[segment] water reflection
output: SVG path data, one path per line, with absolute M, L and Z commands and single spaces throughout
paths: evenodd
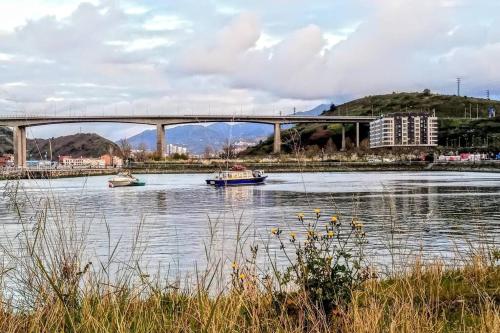
M 110 189 L 106 187 L 106 177 L 81 178 L 46 181 L 23 181 L 26 197 L 35 202 L 49 194 L 55 197 L 64 210 L 74 209 L 78 223 L 91 223 L 87 246 L 98 255 L 104 255 L 108 248 L 108 227 L 111 233 L 111 243 L 122 241 L 121 252 L 126 255 L 139 224 L 142 229 L 141 245 L 145 249 L 144 260 L 152 265 L 174 265 L 184 272 L 192 270 L 195 264 L 203 261 L 207 243 L 211 238 L 216 243 L 213 249 L 223 257 L 232 258 L 238 233 L 249 242 L 267 243 L 270 228 L 277 226 L 292 230 L 297 222 L 295 213 L 304 212 L 312 215 L 313 208 L 320 207 L 325 215 L 339 214 L 348 220 L 355 214 L 364 223 L 368 237 L 368 249 L 374 260 L 383 260 L 395 253 L 404 254 L 416 252 L 431 256 L 455 250 L 488 236 L 487 241 L 494 242 L 500 234 L 500 175 L 484 173 L 409 173 L 351 173 L 271 174 L 268 185 L 224 188 L 215 188 L 204 185 L 205 175 L 142 175 L 148 185 L 144 187 Z M 0 200 L 0 223 L 4 229 L 0 241 L 13 236 L 19 231 L 15 213 L 9 208 L 7 198 Z M 29 217 L 35 213 L 27 205 L 22 212 Z

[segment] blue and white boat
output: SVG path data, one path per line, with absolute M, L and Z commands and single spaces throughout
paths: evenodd
M 232 170 L 216 172 L 212 177 L 206 180 L 207 185 L 222 186 L 250 185 L 263 184 L 267 177 L 262 170 L 247 170 L 241 166 L 236 166 L 231 169 Z

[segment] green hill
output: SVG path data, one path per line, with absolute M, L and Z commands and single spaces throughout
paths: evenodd
M 488 141 L 491 150 L 500 145 L 500 138 L 499 117 L 492 120 L 486 119 L 488 107 L 493 106 L 500 114 L 500 101 L 472 97 L 434 94 L 428 92 L 396 93 L 382 95 L 367 96 L 337 106 L 333 105 L 322 115 L 372 115 L 376 116 L 393 112 L 406 111 L 421 111 L 434 112 L 439 118 L 439 145 L 446 145 L 446 136 L 450 135 L 458 141 L 458 137 L 462 137 L 461 144 L 465 142 L 469 144 Z M 300 124 L 282 132 L 282 153 L 292 153 L 299 147 L 313 154 L 323 151 L 329 152 L 337 150 L 341 145 L 341 124 Z M 256 145 L 244 151 L 242 155 L 263 155 L 272 153 L 273 141 L 273 136 Z M 347 149 L 354 149 L 355 131 L 354 125 L 346 124 L 346 137 Z M 363 124 L 360 128 L 361 149 L 368 148 L 369 127 Z M 467 117 L 478 117 L 483 119 L 448 119 L 452 118 L 464 118 L 467 112 Z
M 49 159 L 52 151 L 52 159 L 57 160 L 58 155 L 69 155 L 75 157 L 97 157 L 101 156 L 109 151 L 111 146 L 115 154 L 120 154 L 120 149 L 117 144 L 94 133 L 81 133 L 77 134 L 47 139 L 28 139 L 27 143 L 28 155 L 28 159 L 41 159 L 45 158 L 45 153 Z M 12 130 L 4 127 L 0 127 L 0 154 L 13 152 L 12 147 Z

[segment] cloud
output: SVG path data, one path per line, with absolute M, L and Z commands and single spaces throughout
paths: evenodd
M 463 1 L 411 1 L 387 1 L 377 4 L 372 14 L 357 22 L 333 32 L 311 24 L 289 33 L 278 42 L 255 48 L 256 37 L 267 35 L 255 18 L 250 19 L 248 14 L 241 15 L 225 27 L 221 31 L 209 46 L 196 45 L 181 54 L 180 67 L 191 74 L 208 75 L 222 75 L 233 87 L 267 91 L 279 96 L 303 99 L 326 99 L 336 96 L 356 96 L 398 90 L 418 90 L 427 87 L 444 90 L 450 78 L 467 73 L 475 73 L 478 86 L 480 78 L 493 78 L 488 68 L 496 68 L 491 62 L 499 56 L 496 44 L 500 39 L 492 33 L 484 34 L 484 32 L 495 31 L 490 23 L 475 22 L 462 29 L 460 16 L 469 9 Z M 465 64 L 465 58 L 475 62 L 470 65 Z M 452 50 L 452 56 L 442 56 Z M 233 41 L 241 42 L 233 45 Z
M 335 2 L 328 0 L 307 1 L 303 0 L 208 1 L 188 0 L 177 2 L 124 0 L 119 2 L 108 0 L 68 0 L 62 6 L 51 0 L 19 0 L 19 6 L 0 2 L 0 105 L 5 112 L 55 113 L 150 112 L 176 113 L 209 112 L 237 112 L 242 109 L 275 114 L 279 109 L 308 108 L 325 101 L 339 102 L 369 94 L 429 88 L 435 91 L 454 93 L 454 78 L 463 77 L 463 91 L 468 95 L 482 95 L 484 90 L 499 87 L 500 29 L 500 2 L 491 0 L 404 0 L 370 1 L 358 0 Z
M 219 31 L 211 42 L 207 43 L 203 40 L 198 41 L 196 45 L 189 47 L 181 53 L 175 63 L 181 72 L 199 74 L 209 74 L 223 72 L 227 72 L 237 70 L 236 66 L 239 66 L 239 59 L 242 53 L 255 46 L 260 37 L 260 23 L 256 15 L 249 13 L 244 13 L 239 15 L 220 31 Z

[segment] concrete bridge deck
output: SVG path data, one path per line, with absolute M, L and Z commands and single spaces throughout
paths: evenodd
M 312 123 L 352 123 L 356 124 L 356 145 L 359 146 L 359 123 L 368 123 L 377 117 L 367 116 L 298 116 L 292 115 L 284 116 L 262 115 L 113 115 L 91 116 L 54 116 L 32 115 L 5 115 L 0 117 L 0 126 L 14 127 L 14 157 L 16 166 L 26 167 L 26 128 L 36 126 L 71 123 L 124 123 L 152 125 L 157 127 L 157 152 L 160 156 L 164 155 L 166 143 L 165 136 L 165 126 L 192 123 L 231 122 L 239 122 L 258 123 L 274 125 L 274 140 L 273 153 L 279 153 L 281 149 L 281 124 Z M 342 125 L 342 149 L 345 149 L 345 129 Z

